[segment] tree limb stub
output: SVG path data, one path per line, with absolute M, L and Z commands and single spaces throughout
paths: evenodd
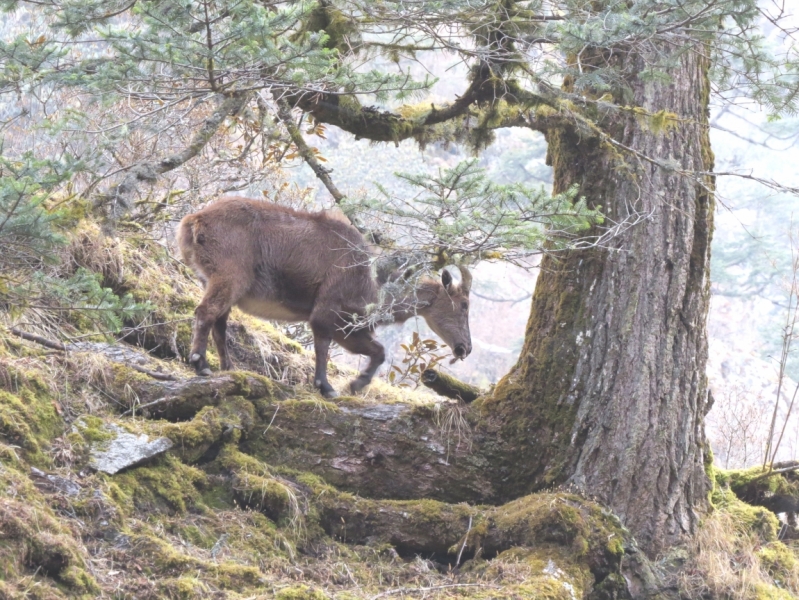
M 481 395 L 482 391 L 476 387 L 461 381 L 454 377 L 445 373 L 431 369 L 427 369 L 422 373 L 421 380 L 424 385 L 440 395 L 454 399 L 459 399 L 466 403 L 471 403 Z

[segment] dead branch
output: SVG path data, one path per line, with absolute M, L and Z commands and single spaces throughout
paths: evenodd
M 25 332 L 16 328 L 9 328 L 9 332 L 23 339 L 34 342 L 49 348 L 64 352 L 68 352 L 71 348 L 59 342 L 48 339 L 38 335 Z M 126 362 L 125 365 L 141 373 L 162 381 L 174 381 L 177 379 L 174 375 L 167 373 L 162 373 L 150 370 L 135 364 Z
M 217 108 L 203 123 L 188 146 L 179 152 L 160 160 L 139 162 L 131 166 L 122 180 L 100 199 L 100 203 L 108 202 L 112 203 L 112 212 L 116 214 L 120 206 L 124 213 L 130 209 L 128 197 L 136 188 L 140 182 L 155 182 L 157 176 L 173 170 L 182 165 L 199 154 L 227 117 L 237 114 L 246 104 L 249 98 L 248 94 L 234 93 L 226 96 L 220 96 L 220 101 Z
M 9 328 L 8 331 L 13 334 L 23 339 L 34 342 L 49 348 L 61 351 L 67 351 L 67 347 L 59 342 L 53 341 L 38 335 L 25 332 L 16 328 Z
M 305 161 L 313 171 L 317 177 L 325 186 L 333 197 L 338 205 L 345 197 L 337 188 L 330 177 L 330 171 L 321 165 L 313 151 L 306 143 L 298 126 L 294 121 L 289 104 L 285 99 L 281 98 L 277 100 L 279 118 L 286 128 L 293 142 L 297 148 L 297 152 Z
M 121 416 L 126 416 L 130 415 L 135 416 L 135 410 L 143 411 L 149 408 L 167 403 L 168 402 L 179 401 L 181 397 L 175 396 L 169 396 L 171 397 L 166 397 L 144 404 L 139 405 L 135 405 L 126 411 L 121 414 Z

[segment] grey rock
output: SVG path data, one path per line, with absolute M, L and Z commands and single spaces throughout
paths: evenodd
M 116 434 L 112 440 L 103 442 L 93 446 L 90 452 L 90 466 L 96 470 L 112 475 L 124 469 L 138 465 L 152 458 L 165 452 L 173 446 L 173 442 L 167 438 L 158 438 L 152 441 L 144 434 L 137 435 L 129 433 L 116 425 L 111 424 L 105 428 L 109 431 Z
M 79 494 L 82 488 L 79 484 L 67 478 L 43 472 L 35 467 L 31 467 L 30 471 L 31 475 L 34 479 L 34 484 L 41 489 L 48 492 L 60 492 L 70 496 L 75 496 Z

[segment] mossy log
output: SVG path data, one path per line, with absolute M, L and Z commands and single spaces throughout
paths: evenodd
M 760 467 L 744 470 L 726 472 L 730 488 L 737 497 L 747 503 L 766 508 L 775 513 L 799 513 L 799 462 L 793 461 L 789 463 L 775 463 L 771 474 L 764 473 Z
M 115 364 L 113 380 L 109 387 L 116 397 L 124 400 L 121 404 L 128 409 L 122 414 L 141 414 L 170 421 L 181 421 L 190 419 L 206 406 L 216 406 L 229 397 L 243 397 L 247 399 L 278 399 L 286 397 L 286 391 L 284 387 L 271 380 L 255 374 L 237 372 L 221 374 L 213 377 L 196 377 L 175 381 L 162 381 L 154 380 L 132 369 Z
M 467 403 L 471 403 L 482 393 L 480 389 L 476 387 L 461 381 L 454 377 L 445 373 L 431 369 L 426 369 L 422 374 L 421 380 L 424 385 L 440 395 L 454 399 L 460 399 Z
M 370 497 L 404 499 L 423 497 L 452 502 L 496 502 L 499 498 L 495 481 L 497 475 L 472 441 L 464 415 L 455 408 L 427 405 L 369 403 L 353 398 L 341 398 L 335 404 L 315 399 L 257 403 L 257 410 L 268 427 L 253 432 L 242 444 L 243 450 L 272 465 L 282 465 L 312 472 L 335 486 Z M 460 428 L 446 425 L 457 419 L 462 419 Z

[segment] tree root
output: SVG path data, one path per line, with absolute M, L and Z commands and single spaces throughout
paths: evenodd
M 272 424 L 262 433 L 248 437 L 243 443 L 242 450 L 270 464 L 310 471 L 337 487 L 375 498 L 409 499 L 422 497 L 451 502 L 495 502 L 498 498 L 496 487 L 498 472 L 487 468 L 486 457 L 460 437 L 456 429 L 445 429 L 438 422 L 435 407 L 406 404 L 373 404 L 350 398 L 341 398 L 335 404 L 315 399 L 256 403 L 262 419 L 267 423 L 274 417 Z
M 451 504 L 430 500 L 373 500 L 342 492 L 307 474 L 283 471 L 277 477 L 271 467 L 227 445 L 220 456 L 220 463 L 233 473 L 233 484 L 239 505 L 258 511 L 279 522 L 298 521 L 309 546 L 323 533 L 347 544 L 375 546 L 390 544 L 400 556 L 411 558 L 419 554 L 454 569 L 463 560 L 475 558 L 490 559 L 506 551 L 523 548 L 547 549 L 546 555 L 574 561 L 571 577 L 578 579 L 583 589 L 589 589 L 598 582 L 619 592 L 626 588 L 620 570 L 628 535 L 617 519 L 595 503 L 570 493 L 544 493 L 523 497 L 501 506 L 474 506 L 466 504 Z

